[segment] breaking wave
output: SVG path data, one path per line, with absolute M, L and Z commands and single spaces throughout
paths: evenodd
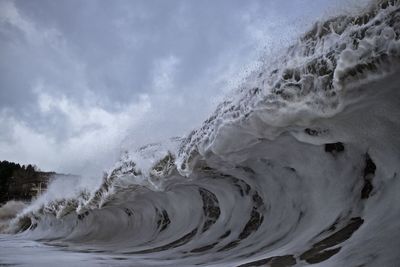
M 176 138 L 160 144 L 149 145 L 132 152 L 127 152 L 94 190 L 78 188 L 57 198 L 49 198 L 52 189 L 23 211 L 8 229 L 27 239 L 39 240 L 49 245 L 59 246 L 68 251 L 113 255 L 113 266 L 300 266 L 311 264 L 323 266 L 398 266 L 400 259 L 400 110 L 400 1 L 387 0 L 375 3 L 355 16 L 341 16 L 317 23 L 281 56 L 273 62 L 267 62 L 256 72 L 252 73 L 239 89 L 224 101 L 201 127 L 184 138 Z M 74 187 L 60 183 L 58 188 Z

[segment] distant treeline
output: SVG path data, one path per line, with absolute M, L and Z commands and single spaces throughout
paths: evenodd
M 5 161 L 0 161 L 0 203 L 2 203 L 12 199 L 19 200 L 31 200 L 31 198 L 37 194 L 39 188 L 46 188 L 48 181 L 53 174 L 56 174 L 53 172 L 41 172 L 36 166 L 32 165 L 19 165 L 21 164 Z

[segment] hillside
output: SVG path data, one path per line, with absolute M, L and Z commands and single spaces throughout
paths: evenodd
M 12 200 L 30 201 L 34 197 L 46 190 L 48 184 L 55 175 L 68 177 L 72 175 L 59 174 L 55 172 L 45 172 L 38 169 L 37 167 L 30 164 L 26 166 L 11 162 L 5 161 L 0 161 L 0 203 L 3 203 Z

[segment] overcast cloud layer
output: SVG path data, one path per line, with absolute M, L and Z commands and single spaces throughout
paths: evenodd
M 225 94 L 235 86 L 246 73 L 257 65 L 257 60 L 261 54 L 287 44 L 319 17 L 334 13 L 349 0 L 251 1 L 220 0 L 216 1 L 55 1 L 51 0 L 31 1 L 16 1 L 0 0 L 0 159 L 35 164 L 43 169 L 80 174 L 100 172 L 111 164 L 122 150 L 174 136 L 183 136 L 202 122 Z

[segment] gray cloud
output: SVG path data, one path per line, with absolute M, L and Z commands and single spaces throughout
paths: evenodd
M 260 55 L 270 48 L 278 47 L 295 37 L 319 16 L 330 13 L 348 1 L 308 0 L 287 2 L 258 0 L 250 1 L 98 1 L 21 1 L 1 0 L 0 5 L 0 105 L 0 157 L 4 159 L 34 163 L 46 169 L 79 173 L 100 171 L 113 161 L 126 142 L 133 146 L 177 135 L 183 135 L 202 121 L 224 95 L 237 84 L 256 63 Z

